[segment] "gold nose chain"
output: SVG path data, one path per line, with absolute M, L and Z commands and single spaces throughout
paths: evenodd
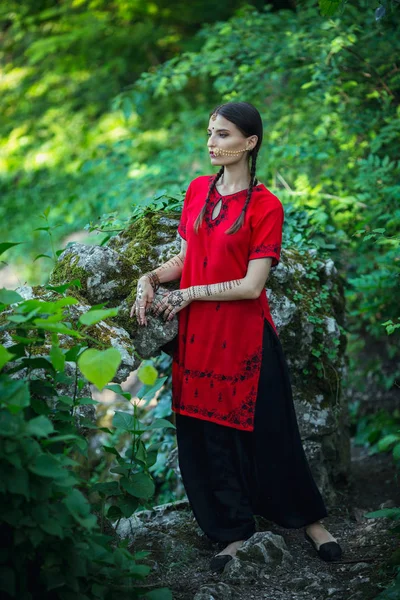
M 250 149 L 246 148 L 242 150 L 235 151 L 231 150 L 224 150 L 217 148 L 216 149 L 212 151 L 214 155 L 214 156 L 218 157 L 225 156 L 236 156 L 243 152 L 245 152 L 249 150 Z

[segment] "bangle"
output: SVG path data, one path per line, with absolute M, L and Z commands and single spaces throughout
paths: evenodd
M 152 272 L 148 272 L 143 275 L 143 277 L 147 277 L 150 283 L 153 288 L 154 292 L 156 292 L 160 286 L 160 281 L 158 276 L 153 270 Z

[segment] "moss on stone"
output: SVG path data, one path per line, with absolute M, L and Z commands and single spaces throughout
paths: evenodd
M 122 234 L 118 238 L 114 238 L 111 247 L 117 251 L 124 246 L 124 258 L 129 262 L 130 266 L 134 266 L 138 269 L 141 277 L 146 272 L 154 268 L 154 264 L 160 260 L 155 246 L 162 244 L 167 244 L 168 236 L 173 240 L 176 235 L 176 224 L 172 226 L 160 222 L 161 219 L 173 219 L 176 223 L 177 219 L 177 213 L 169 213 L 148 211 L 139 219 L 129 224 Z M 133 304 L 136 298 L 136 290 L 138 277 L 134 277 L 128 286 L 127 293 L 125 297 L 129 307 Z M 132 327 L 132 321 L 128 316 L 130 322 L 126 325 L 131 329 Z
M 68 291 L 70 295 L 85 302 L 87 302 L 85 298 L 87 291 L 87 283 L 88 275 L 84 268 L 78 266 L 79 258 L 80 257 L 68 254 L 58 261 L 50 276 L 49 282 L 53 285 L 60 285 L 71 281 L 75 279 L 79 279 L 82 287 L 81 288 L 71 287 Z

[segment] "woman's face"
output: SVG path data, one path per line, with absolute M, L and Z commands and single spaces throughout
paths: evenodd
M 213 115 L 210 118 L 207 132 L 208 140 L 207 144 L 212 165 L 229 165 L 246 160 L 248 153 L 246 150 L 252 150 L 257 142 L 257 136 L 253 136 L 245 137 L 241 131 L 231 122 L 221 115 L 217 114 L 217 116 Z

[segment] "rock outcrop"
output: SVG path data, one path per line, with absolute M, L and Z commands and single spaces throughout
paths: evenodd
M 321 260 L 314 250 L 298 250 L 290 248 L 283 250 L 280 264 L 272 270 L 267 283 L 267 292 L 272 314 L 289 365 L 296 411 L 304 446 L 315 478 L 328 503 L 335 500 L 335 485 L 347 478 L 349 462 L 349 439 L 346 419 L 347 411 L 341 388 L 341 381 L 346 372 L 345 353 L 346 338 L 343 331 L 344 305 L 342 284 L 332 260 Z M 114 381 L 121 382 L 140 364 L 140 360 L 156 356 L 162 350 L 169 352 L 177 333 L 178 325 L 177 318 L 165 323 L 162 318 L 148 314 L 148 327 L 141 327 L 128 314 L 135 299 L 137 279 L 143 273 L 165 262 L 179 251 L 180 245 L 177 233 L 177 214 L 148 212 L 103 246 L 88 246 L 77 243 L 70 246 L 62 253 L 49 281 L 54 285 L 81 279 L 81 288 L 70 288 L 69 292 L 79 298 L 79 304 L 71 307 L 77 317 L 90 306 L 100 303 L 107 303 L 107 307 L 119 306 L 118 316 L 94 326 L 91 335 L 120 349 L 123 360 Z M 41 288 L 35 288 L 25 293 L 48 299 L 50 292 Z M 170 282 L 160 288 L 159 293 L 178 288 L 178 282 Z

